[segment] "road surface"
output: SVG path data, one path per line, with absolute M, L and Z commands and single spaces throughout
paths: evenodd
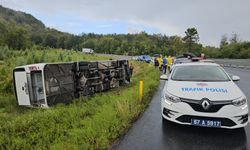
M 250 67 L 250 59 L 213 59 L 216 63 L 220 64 L 229 65 L 241 66 L 245 66 Z
M 180 125 L 168 122 L 163 125 L 161 116 L 160 107 L 160 100 L 161 90 L 164 85 L 164 81 L 161 81 L 158 90 L 154 96 L 148 108 L 142 115 L 134 124 L 133 126 L 124 137 L 123 136 L 114 149 L 123 150 L 189 150 L 224 150 L 242 150 L 250 148 L 250 125 L 249 125 L 243 129 L 230 130 L 226 129 L 220 129 L 199 127 L 187 126 Z M 225 68 L 228 73 L 241 76 L 241 80 L 237 84 L 243 91 L 246 95 L 248 99 L 248 104 L 250 104 L 250 70 L 239 69 L 235 68 Z

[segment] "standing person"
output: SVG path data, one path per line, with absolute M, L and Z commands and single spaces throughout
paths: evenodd
M 162 69 L 162 65 L 163 59 L 161 54 L 159 58 L 158 57 L 159 67 L 160 72 Z
M 156 56 L 154 59 L 154 64 L 155 68 L 159 66 L 158 58 Z
M 167 60 L 167 56 L 163 58 L 163 73 L 166 74 L 166 70 L 168 62 Z
M 171 66 L 173 62 L 172 59 L 171 55 L 169 55 L 167 61 L 168 59 L 168 66 L 167 64 L 168 68 L 169 73 L 170 72 Z

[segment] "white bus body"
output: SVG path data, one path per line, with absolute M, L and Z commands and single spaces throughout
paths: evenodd
M 44 64 L 46 63 L 28 65 L 24 66 L 16 67 L 13 71 L 13 75 L 16 97 L 19 106 L 38 107 L 49 107 L 54 105 L 58 103 L 70 103 L 72 100 L 81 96 L 91 95 L 97 92 L 105 91 L 119 86 L 125 83 L 129 83 L 130 79 L 130 72 L 127 60 L 110 60 L 112 61 L 92 62 L 81 62 L 59 63 L 52 63 Z

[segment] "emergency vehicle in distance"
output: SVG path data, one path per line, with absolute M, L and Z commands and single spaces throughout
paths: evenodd
M 163 123 L 166 120 L 181 124 L 199 126 L 207 127 L 226 128 L 231 129 L 245 127 L 248 123 L 248 108 L 247 99 L 243 92 L 240 89 L 234 82 L 241 79 L 237 76 L 229 76 L 222 67 L 215 63 L 197 62 L 192 62 L 190 63 L 176 64 L 171 72 L 165 85 L 163 91 L 161 101 L 161 112 L 163 119 Z
M 35 107 L 42 107 L 46 108 L 54 105 L 58 103 L 70 103 L 72 100 L 81 96 L 85 96 L 94 94 L 94 93 L 108 90 L 130 82 L 130 73 L 128 60 L 110 60 L 108 61 L 89 62 L 85 61 L 78 62 L 56 63 L 49 63 L 33 64 L 24 66 L 16 67 L 13 71 L 13 79 L 16 97 L 18 105 L 22 106 Z

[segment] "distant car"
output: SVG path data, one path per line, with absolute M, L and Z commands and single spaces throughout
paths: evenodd
M 197 57 L 192 53 L 183 53 L 183 54 L 176 57 L 177 58 L 191 58 L 191 59 L 195 57 Z
M 138 56 L 134 56 L 133 55 L 132 60 L 137 60 L 138 58 Z
M 190 63 L 176 64 L 168 78 L 163 90 L 161 101 L 161 112 L 163 119 L 163 123 L 165 119 L 179 124 L 199 126 L 207 127 L 226 128 L 231 129 L 245 127 L 248 123 L 248 108 L 247 99 L 243 92 L 239 88 L 234 82 L 240 79 L 238 76 L 234 76 L 230 77 L 225 71 L 222 67 L 215 63 L 196 62 L 194 63 Z
M 93 54 L 94 53 L 93 49 L 87 48 L 82 48 L 82 52 L 88 54 Z
M 151 62 L 151 57 L 148 55 L 140 55 L 142 56 L 138 56 L 137 59 L 139 61 L 141 61 L 149 63 Z
M 173 63 L 173 65 L 172 65 L 170 70 L 172 70 L 176 64 L 188 63 L 197 62 L 201 62 L 214 63 L 214 61 L 209 59 L 202 59 L 198 57 L 193 57 L 192 59 L 190 58 L 176 58 Z
M 177 64 L 186 63 L 192 62 L 192 60 L 187 58 L 178 58 L 174 60 L 173 65 Z
M 170 68 L 170 70 L 171 72 L 176 64 L 188 63 L 192 62 L 192 59 L 188 58 L 178 58 L 174 59 L 173 63 Z

